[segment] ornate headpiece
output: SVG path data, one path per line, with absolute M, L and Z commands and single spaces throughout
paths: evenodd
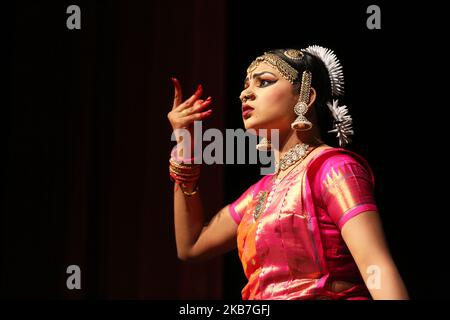
M 279 71 L 283 78 L 287 79 L 292 85 L 298 77 L 298 71 L 277 55 L 272 53 L 265 52 L 264 55 L 257 57 L 250 65 L 247 70 L 248 74 L 252 72 L 259 64 L 263 62 L 267 63 Z M 284 55 L 294 60 L 300 59 L 303 57 L 303 53 L 298 50 L 290 49 L 284 51 Z
M 303 50 L 313 55 L 322 60 L 326 67 L 327 68 L 331 85 L 331 90 L 332 96 L 340 96 L 344 94 L 344 80 L 342 66 L 332 50 L 320 46 L 314 45 Z M 351 116 L 348 112 L 347 106 L 338 106 L 338 100 L 333 100 L 333 102 L 327 102 L 327 105 L 332 113 L 334 120 L 333 129 L 327 132 L 336 132 L 340 147 L 342 147 L 351 142 L 350 135 L 354 134 L 352 127 L 352 120 Z
M 299 60 L 303 58 L 305 52 L 317 57 L 323 62 L 328 72 L 331 86 L 331 96 L 342 96 L 344 93 L 344 80 L 342 66 L 332 50 L 320 46 L 314 45 L 301 50 L 288 49 L 283 52 L 284 56 L 292 60 Z M 352 119 L 346 106 L 338 106 L 338 100 L 333 100 L 333 102 L 326 102 L 334 118 L 333 129 L 328 132 L 336 132 L 340 147 L 342 147 L 351 142 L 350 135 L 354 134 L 352 127 Z M 279 71 L 282 77 L 289 81 L 292 85 L 299 78 L 299 72 L 287 62 L 277 55 L 277 54 L 266 52 L 261 56 L 257 57 L 250 65 L 247 70 L 248 74 L 252 72 L 259 64 L 263 62 L 267 63 Z M 303 104 L 306 105 L 309 100 L 309 85 L 306 89 L 306 84 L 311 83 L 311 72 L 305 71 L 302 78 L 308 79 L 308 83 L 302 83 L 301 92 L 299 102 L 303 109 L 296 106 L 296 112 L 299 116 L 293 124 L 293 125 L 299 121 L 303 123 L 308 123 L 302 117 L 307 110 Z M 306 100 L 306 95 L 308 95 L 308 99 Z

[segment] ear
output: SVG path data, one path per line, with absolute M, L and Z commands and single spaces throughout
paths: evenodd
M 313 105 L 316 100 L 317 96 L 316 90 L 312 87 L 310 89 L 310 96 L 308 105 L 308 109 Z

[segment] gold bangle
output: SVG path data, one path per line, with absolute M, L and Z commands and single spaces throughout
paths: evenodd
M 190 163 L 186 163 L 177 161 L 173 159 L 169 159 L 169 163 L 173 166 L 180 168 L 190 169 L 198 167 L 202 166 L 200 164 Z
M 187 178 L 198 177 L 200 176 L 200 172 L 194 173 L 181 173 L 171 169 L 170 167 L 169 172 L 170 173 L 172 173 L 181 178 Z
M 198 181 L 199 177 L 199 176 L 186 177 L 180 176 L 174 173 L 170 172 L 169 175 L 172 181 L 179 183 L 182 182 L 194 182 Z
M 190 179 L 186 178 L 178 177 L 180 176 L 175 176 L 174 179 L 177 180 L 175 181 L 180 183 L 187 182 L 195 182 L 199 180 L 199 177 L 195 177 Z
M 184 194 L 190 197 L 191 196 L 196 194 L 199 188 L 197 183 L 193 191 L 192 192 L 188 192 L 184 190 L 183 185 L 185 184 L 181 183 L 180 186 L 181 189 L 183 193 Z
M 169 169 L 173 172 L 178 173 L 182 175 L 187 175 L 200 174 L 200 169 L 192 170 L 193 169 L 187 170 L 183 170 L 173 166 L 169 166 Z

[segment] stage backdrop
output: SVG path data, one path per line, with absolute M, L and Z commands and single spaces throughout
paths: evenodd
M 177 260 L 173 227 L 173 185 L 168 176 L 169 153 L 173 144 L 167 114 L 172 109 L 173 87 L 170 77 L 175 75 L 180 81 L 187 99 L 199 83 L 204 84 L 205 94 L 213 96 L 214 116 L 203 125 L 223 129 L 223 106 L 225 79 L 225 1 L 190 1 L 93 1 L 77 2 L 81 10 L 81 30 L 69 30 L 66 25 L 68 2 L 18 2 L 12 12 L 15 17 L 12 28 L 12 106 L 9 110 L 5 206 L 2 224 L 1 294 L 6 297 L 47 298 L 222 298 L 222 259 L 191 265 Z M 209 166 L 203 169 L 201 186 L 206 214 L 216 213 L 223 203 L 223 167 Z M 82 290 L 68 290 L 66 286 L 66 267 L 77 264 L 81 269 Z
M 4 70 L 11 71 L 6 96 L 1 99 L 6 164 L 3 168 L 4 191 L 0 225 L 0 293 L 1 297 L 82 299 L 86 298 L 181 299 L 240 298 L 240 292 L 246 281 L 236 251 L 206 263 L 186 264 L 177 260 L 173 227 L 173 184 L 168 177 L 169 153 L 173 145 L 167 114 L 172 107 L 173 89 L 170 77 L 178 77 L 187 98 L 201 82 L 206 96 L 213 96 L 213 116 L 203 123 L 204 128 L 232 129 L 243 128 L 239 98 L 248 64 L 267 49 L 316 44 L 333 48 L 345 68 L 346 95 L 339 101 L 348 106 L 354 120 L 355 136 L 350 148 L 364 156 L 373 168 L 377 203 L 393 256 L 413 298 L 447 298 L 445 257 L 449 220 L 446 205 L 447 160 L 445 156 L 447 129 L 445 80 L 446 51 L 442 47 L 446 20 L 437 15 L 446 11 L 436 5 L 406 2 L 397 7 L 378 1 L 280 1 L 276 2 L 216 0 L 162 1 L 20 1 L 2 5 L 2 22 L 6 22 L 7 38 L 2 50 L 11 54 Z M 258 165 L 229 165 L 204 166 L 200 186 L 207 218 L 232 201 L 260 178 Z M 66 25 L 68 6 L 74 4 L 81 8 L 81 30 L 69 30 Z M 81 290 L 68 290 L 66 269 L 71 264 L 81 268 Z M 381 29 L 367 28 L 368 7 L 374 3 L 381 9 Z

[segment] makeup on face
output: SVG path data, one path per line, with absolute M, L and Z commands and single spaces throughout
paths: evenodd
M 244 90 L 248 88 L 250 79 L 257 80 L 257 87 L 262 89 L 275 83 L 278 81 L 278 76 L 274 73 L 268 70 L 261 70 L 260 72 L 256 72 L 252 74 L 248 74 L 244 81 Z M 252 115 L 255 109 L 253 105 L 247 102 L 252 100 L 243 100 L 242 109 L 242 116 L 244 120 L 249 119 Z
M 276 78 L 276 75 L 273 73 L 269 71 L 261 71 L 263 72 L 255 73 L 253 74 L 252 79 L 256 79 L 258 78 L 260 79 L 263 74 L 270 74 Z M 249 77 L 246 77 L 244 81 L 244 87 L 248 84 L 249 80 Z M 273 79 L 275 80 L 270 80 L 271 81 L 277 81 L 277 79 Z M 268 81 L 270 81 L 269 80 L 265 80 Z M 261 79 L 264 80 L 266 79 Z

